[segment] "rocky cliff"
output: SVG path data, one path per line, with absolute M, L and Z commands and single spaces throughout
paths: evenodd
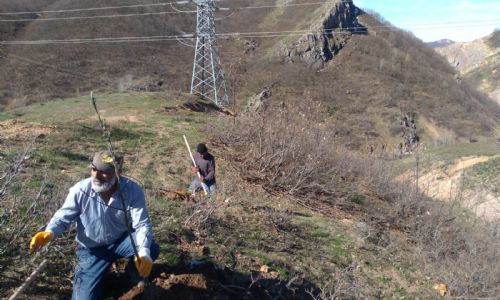
M 445 57 L 451 65 L 457 68 L 461 72 L 466 72 L 472 69 L 477 67 L 484 62 L 487 57 L 496 53 L 495 49 L 493 49 L 487 44 L 485 39 L 480 39 L 470 42 L 466 42 L 456 43 L 435 48 L 437 52 Z
M 352 34 L 356 32 L 362 32 L 365 30 L 357 23 L 357 17 L 361 11 L 350 1 L 345 1 L 339 0 L 323 6 L 324 12 L 320 21 L 315 23 L 310 27 L 310 31 L 300 37 L 297 41 L 290 43 L 280 43 L 278 53 L 287 62 L 302 61 L 316 69 L 321 69 L 325 63 L 332 59 L 344 46 L 348 41 Z

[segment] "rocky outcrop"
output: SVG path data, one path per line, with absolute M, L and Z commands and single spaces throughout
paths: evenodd
M 360 13 L 359 9 L 355 7 L 352 1 L 339 0 L 329 4 L 320 22 L 312 25 L 310 31 L 299 38 L 299 40 L 291 44 L 285 44 L 283 43 L 279 46 L 278 53 L 284 60 L 289 62 L 300 61 L 304 62 L 313 68 L 319 69 L 323 68 L 324 64 L 333 58 L 335 54 L 339 52 L 347 42 L 353 33 L 366 31 L 357 23 L 357 17 Z
M 434 49 L 439 53 L 445 57 L 452 66 L 456 68 L 459 73 L 456 76 L 465 78 L 470 82 L 479 90 L 487 94 L 495 102 L 500 105 L 500 38 L 500 31 L 496 31 L 490 35 L 470 42 L 460 43 L 455 43 L 451 45 Z
M 467 42 L 455 43 L 447 46 L 434 48 L 436 51 L 447 59 L 450 64 L 462 73 L 464 73 L 470 70 L 478 67 L 490 56 L 495 55 L 498 51 L 498 49 L 492 49 L 486 42 L 484 38 L 482 39 L 478 39 L 471 42 Z

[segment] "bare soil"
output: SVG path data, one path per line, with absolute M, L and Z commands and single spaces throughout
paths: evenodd
M 0 150 L 5 146 L 5 140 L 12 144 L 22 145 L 27 143 L 30 139 L 37 138 L 42 138 L 54 131 L 56 128 L 56 126 L 50 125 L 45 125 L 33 123 L 26 122 L 19 120 L 9 120 L 5 121 L 0 121 Z
M 470 168 L 477 164 L 496 158 L 497 156 L 474 156 L 463 158 L 449 167 L 445 170 L 438 168 L 432 170 L 421 176 L 419 185 L 428 196 L 445 201 L 460 199 L 464 205 L 475 211 L 477 215 L 489 220 L 500 219 L 500 200 L 498 196 L 486 191 L 465 191 L 461 188 L 462 178 L 466 169 Z
M 278 273 L 265 266 L 256 271 L 252 271 L 250 275 L 236 272 L 227 268 L 223 268 L 210 262 L 200 261 L 192 261 L 174 269 L 160 265 L 154 270 L 153 279 L 147 284 L 130 287 L 125 277 L 116 274 L 112 274 L 106 278 L 105 285 L 111 285 L 115 288 L 106 295 L 106 299 L 130 300 L 135 299 L 274 299 L 277 295 L 281 295 L 286 299 L 311 299 L 307 291 L 315 291 L 315 287 L 306 281 L 297 278 L 292 282 L 284 282 L 279 279 Z

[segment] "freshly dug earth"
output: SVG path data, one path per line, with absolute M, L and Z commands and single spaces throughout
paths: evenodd
M 265 269 L 247 274 L 238 273 L 227 268 L 222 268 L 210 262 L 194 261 L 180 269 L 167 272 L 162 272 L 146 286 L 136 286 L 121 295 L 107 295 L 111 297 L 123 300 L 142 299 L 272 299 L 280 295 L 286 299 L 311 299 L 309 292 L 315 292 L 314 286 L 302 279 L 296 278 L 288 283 L 279 280 L 277 272 L 270 272 Z
M 137 286 L 133 288 L 120 298 L 121 300 L 142 299 L 165 299 L 170 297 L 172 299 L 192 299 L 209 298 L 208 283 L 206 277 L 202 274 L 185 274 L 177 275 L 162 273 L 159 277 L 154 280 L 153 283 L 147 286 Z

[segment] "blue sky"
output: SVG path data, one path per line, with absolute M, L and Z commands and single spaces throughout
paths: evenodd
M 446 38 L 459 42 L 470 41 L 487 35 L 493 32 L 494 29 L 500 29 L 500 0 L 494 0 L 416 0 L 412 1 L 408 0 L 354 0 L 354 4 L 360 8 L 369 9 L 377 12 L 385 19 L 397 27 L 410 31 L 416 36 L 425 42 L 433 41 Z

